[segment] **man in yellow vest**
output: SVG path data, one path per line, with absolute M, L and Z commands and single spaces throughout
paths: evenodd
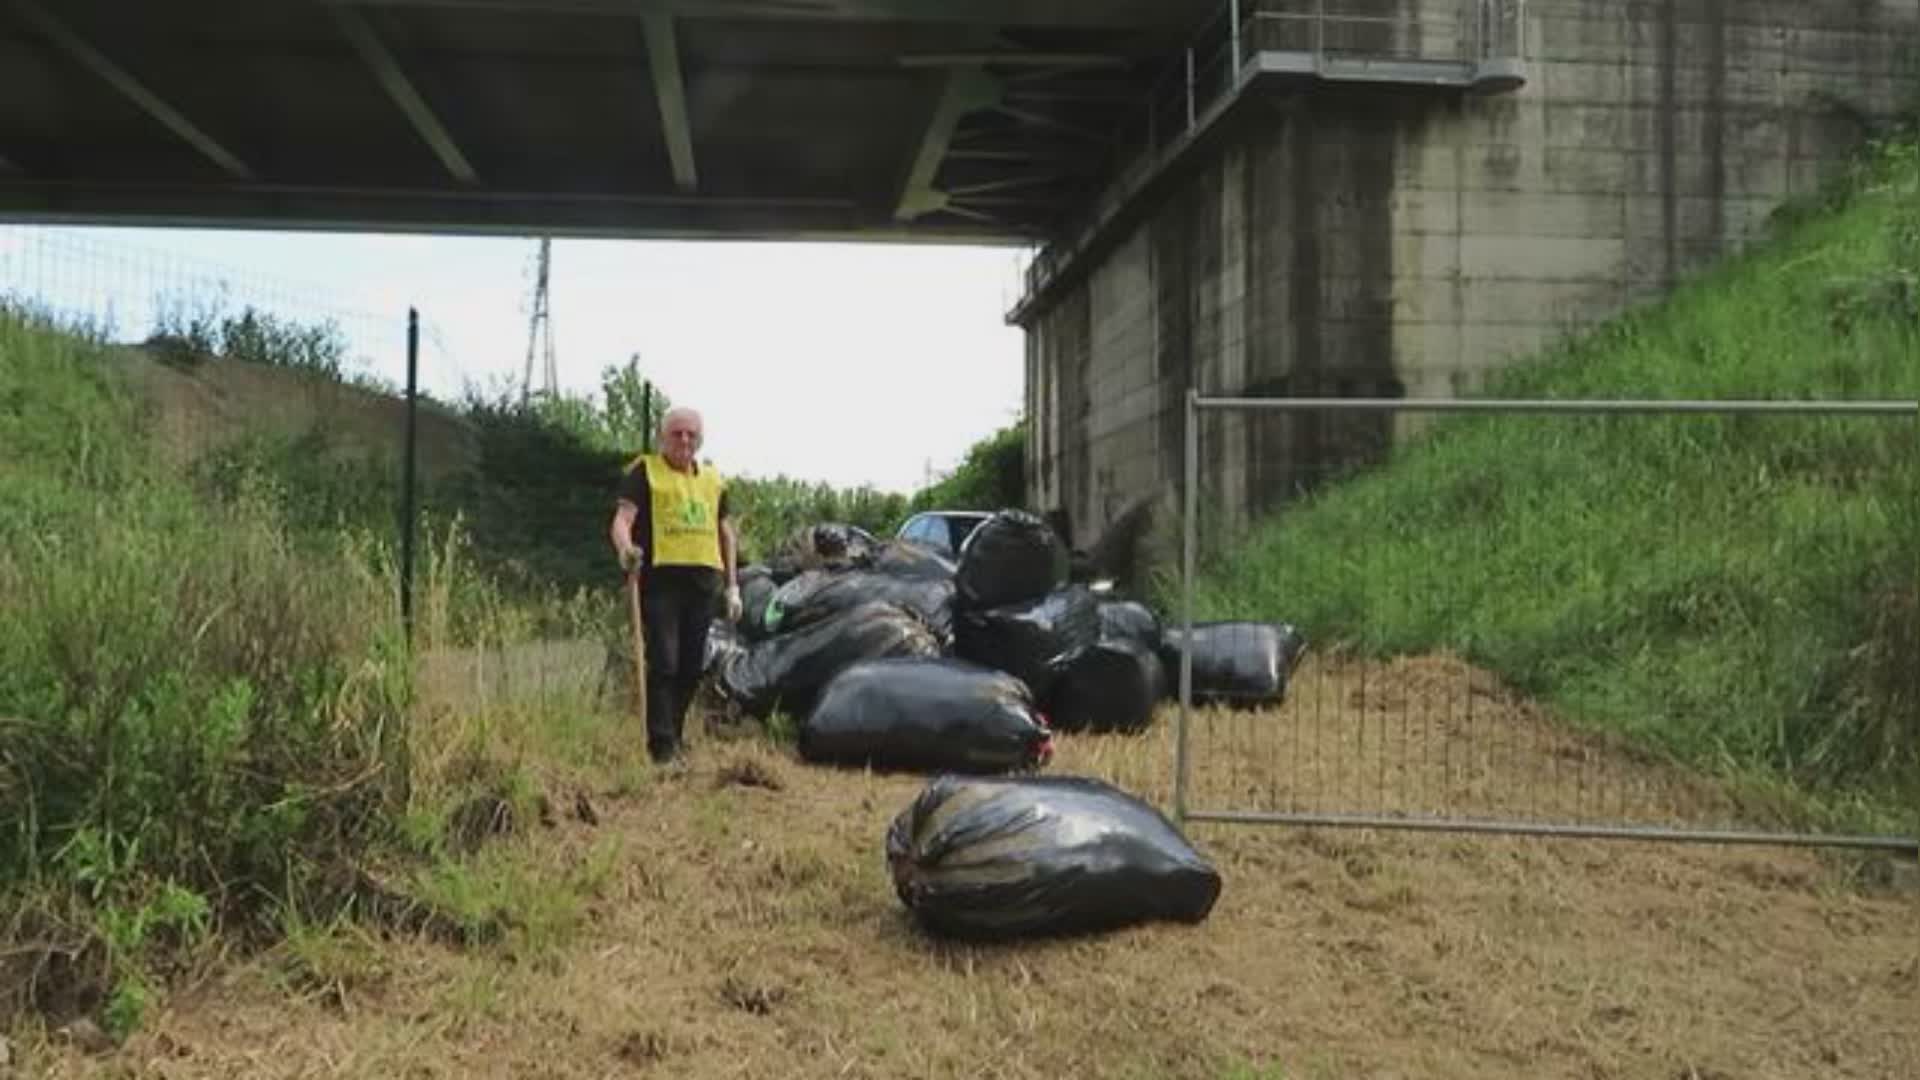
M 623 570 L 640 573 L 642 620 L 646 635 L 646 723 L 649 755 L 658 763 L 670 762 L 680 751 L 685 713 L 701 677 L 709 627 L 722 597 L 728 621 L 738 620 L 742 604 L 737 575 L 737 535 L 720 473 L 696 459 L 704 437 L 700 414 L 691 408 L 673 407 L 661 419 L 657 453 L 643 454 L 631 463 L 619 489 L 609 535 Z

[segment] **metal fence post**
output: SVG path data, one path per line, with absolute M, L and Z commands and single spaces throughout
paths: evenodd
M 409 308 L 407 329 L 407 384 L 402 479 L 400 586 L 400 607 L 404 634 L 410 648 L 413 640 L 413 591 L 417 522 L 416 493 L 419 323 L 417 309 Z
M 1181 584 L 1183 633 L 1179 679 L 1179 701 L 1173 802 L 1175 821 L 1184 825 L 1187 817 L 1187 793 L 1189 777 L 1189 750 L 1191 717 L 1193 624 L 1198 466 L 1198 391 L 1189 387 L 1185 406 L 1184 471 Z
M 653 442 L 655 422 L 654 417 L 654 396 L 652 383 L 649 378 L 643 385 L 642 425 L 641 444 L 643 453 L 651 453 L 653 449 Z

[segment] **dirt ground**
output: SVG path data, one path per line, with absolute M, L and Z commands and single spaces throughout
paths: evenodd
M 566 815 L 490 851 L 586 886 L 567 933 L 470 948 L 342 933 L 337 958 L 293 979 L 285 953 L 224 965 L 174 995 L 122 1049 L 92 1057 L 50 1038 L 15 1047 L 33 1074 L 258 1077 L 1254 1077 L 1909 1078 L 1920 1064 L 1920 895 L 1883 884 L 1870 861 L 1800 850 L 1193 823 L 1187 833 L 1225 879 L 1219 904 L 1199 926 L 1152 925 L 1076 940 L 988 946 L 942 944 L 917 929 L 890 890 L 881 840 L 923 779 L 812 767 L 759 741 L 704 741 L 682 771 L 590 793 L 598 825 Z M 1556 729 L 1548 717 L 1453 660 L 1433 658 L 1374 668 L 1313 660 L 1284 711 L 1203 714 L 1192 735 L 1194 807 L 1464 813 L 1673 823 L 1732 812 L 1708 787 Z M 1050 772 L 1101 775 L 1153 800 L 1166 797 L 1176 746 L 1171 711 L 1145 736 L 1062 736 Z

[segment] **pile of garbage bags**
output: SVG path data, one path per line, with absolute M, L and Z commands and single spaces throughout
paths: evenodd
M 1230 704 L 1278 704 L 1306 643 L 1295 628 L 1283 623 L 1218 622 L 1195 625 L 1190 644 L 1178 627 L 1166 627 L 1146 605 L 1068 580 L 1068 548 L 1045 521 L 1023 510 L 1002 510 L 974 529 L 957 561 L 904 541 L 879 539 L 850 525 L 827 523 L 795 530 L 765 563 L 740 568 L 744 612 L 737 625 L 716 622 L 707 653 L 708 670 L 723 696 L 751 716 L 764 719 L 779 709 L 798 723 L 803 754 L 819 762 L 931 771 L 996 772 L 1035 767 L 1046 759 L 1049 732 L 1142 732 L 1151 726 L 1157 704 L 1178 692 L 1183 646 L 1190 646 L 1194 700 Z
M 1184 663 L 1189 662 L 1194 700 L 1235 705 L 1278 704 L 1307 642 L 1290 624 L 1239 621 L 1196 624 L 1190 634 L 1164 624 L 1145 604 L 1069 579 L 1069 553 L 1056 532 L 1032 513 L 1004 509 L 976 528 L 956 560 L 903 541 L 881 540 L 847 525 L 823 524 L 797 530 L 763 564 L 740 568 L 743 614 L 737 623 L 715 622 L 705 659 L 714 687 L 741 711 L 764 720 L 778 710 L 794 720 L 800 757 L 812 763 L 934 774 L 922 792 L 892 820 L 883 841 L 895 894 L 919 923 L 932 933 L 968 938 L 1001 938 L 1090 932 L 1148 920 L 1203 921 L 1221 893 L 1220 875 L 1159 810 L 1097 778 L 1033 775 L 1052 757 L 1055 732 L 1140 732 L 1151 728 L 1157 704 L 1177 693 Z

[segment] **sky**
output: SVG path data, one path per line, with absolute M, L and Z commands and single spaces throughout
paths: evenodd
M 555 239 L 549 288 L 555 364 L 562 389 L 598 394 L 602 368 L 638 355 L 639 367 L 673 402 L 699 408 L 708 432 L 703 454 L 731 475 L 774 475 L 908 493 L 956 466 L 973 443 L 1017 417 L 1023 398 L 1023 335 L 1003 320 L 1018 296 L 1021 250 L 937 245 L 582 240 Z M 526 364 L 537 239 L 513 238 L 160 229 L 0 226 L 0 293 L 25 293 L 66 311 L 113 319 L 122 338 L 144 336 L 157 297 L 225 295 L 233 309 L 247 303 L 308 322 L 331 317 L 348 337 L 364 371 L 403 385 L 405 312 L 417 306 L 423 323 L 420 384 L 438 396 L 454 398 L 467 383 L 494 390 L 519 385 Z

